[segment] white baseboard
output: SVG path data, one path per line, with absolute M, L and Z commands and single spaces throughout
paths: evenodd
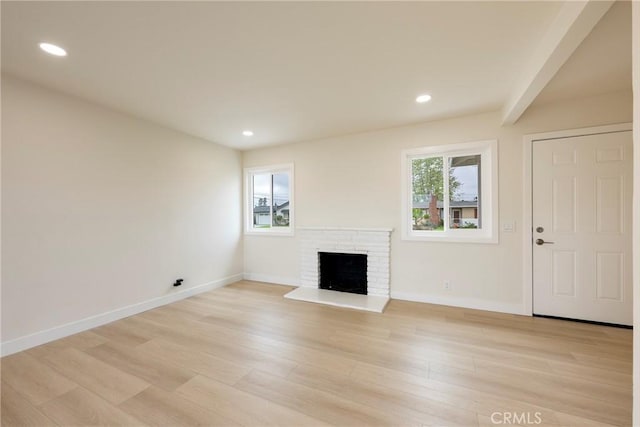
M 504 303 L 472 298 L 442 296 L 438 295 L 430 295 L 401 292 L 395 292 L 392 290 L 390 294 L 390 298 L 394 299 L 450 306 L 497 312 L 522 315 L 532 315 L 525 312 L 521 303 Z M 244 272 L 244 279 L 254 281 L 300 287 L 301 283 L 299 278 L 294 278 L 281 276 L 267 275 L 256 273 L 250 273 Z
M 457 307 L 521 315 L 532 315 L 525 312 L 521 303 L 504 303 L 472 298 L 456 297 L 452 297 L 437 295 L 430 295 L 402 292 L 395 292 L 392 290 L 389 296 L 393 299 Z M 300 279 L 296 278 L 250 273 L 244 272 L 244 279 L 254 281 L 277 284 L 301 287 Z
M 443 296 L 439 295 L 430 295 L 402 292 L 395 292 L 391 290 L 391 298 L 401 300 L 441 305 L 497 312 L 512 314 L 525 315 L 522 303 L 505 303 L 472 298 Z
M 189 288 L 175 291 L 165 295 L 86 318 L 1 343 L 0 355 L 4 356 L 19 352 L 54 340 L 62 338 L 124 318 L 183 299 L 242 280 L 244 274 L 236 274 L 227 277 Z
M 300 279 L 295 277 L 291 277 L 268 275 L 256 273 L 248 273 L 244 272 L 244 279 L 247 280 L 263 282 L 268 283 L 285 285 L 294 286 L 300 286 Z

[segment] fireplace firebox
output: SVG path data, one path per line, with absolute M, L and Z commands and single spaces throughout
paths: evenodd
M 323 289 L 367 295 L 367 254 L 362 254 L 346 253 L 318 252 L 319 278 L 319 288 Z

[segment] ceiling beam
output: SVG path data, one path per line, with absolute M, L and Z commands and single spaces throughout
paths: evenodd
M 588 0 L 590 1 L 568 1 L 564 3 L 555 19 L 543 37 L 516 83 L 503 111 L 503 125 L 510 125 L 516 122 L 577 48 L 614 3 L 614 0 L 608 1 Z

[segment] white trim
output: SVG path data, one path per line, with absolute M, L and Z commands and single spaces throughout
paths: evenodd
M 244 280 L 248 280 L 273 284 L 293 286 L 297 287 L 301 286 L 299 278 L 295 277 L 290 277 L 270 275 L 257 273 L 253 273 L 245 272 L 243 275 Z
M 395 229 L 391 228 L 364 228 L 342 227 L 295 227 L 299 230 L 303 230 L 332 231 L 353 231 L 374 232 L 391 232 Z
M 253 236 L 265 236 L 294 237 L 294 230 L 290 228 L 290 231 L 283 231 L 277 230 L 273 228 L 268 228 L 260 231 L 256 230 L 245 231 L 244 235 Z
M 434 146 L 426 146 L 401 151 L 401 171 L 402 175 L 401 202 L 401 239 L 408 241 L 422 241 L 452 243 L 471 243 L 494 244 L 499 243 L 499 222 L 498 141 L 495 139 Z M 481 214 L 484 220 L 482 229 L 462 229 L 450 230 L 447 220 L 444 225 L 444 231 L 412 231 L 411 189 L 412 181 L 409 159 L 430 155 L 446 157 L 481 154 L 482 165 L 480 181 L 482 185 L 481 206 Z M 448 212 L 449 199 L 443 196 L 443 212 Z M 448 194 L 448 178 L 445 174 L 443 194 Z
M 244 172 L 259 173 L 267 173 L 283 171 L 287 171 L 291 168 L 293 168 L 294 163 L 282 163 L 280 164 L 267 165 L 263 166 L 249 167 L 244 168 Z
M 243 215 L 245 235 L 294 236 L 295 232 L 295 221 L 294 184 L 294 163 L 281 164 L 244 168 L 244 210 Z M 250 177 L 255 174 L 262 173 L 276 173 L 279 172 L 285 172 L 289 174 L 289 227 L 275 228 L 256 229 L 252 227 L 253 223 L 252 215 L 253 201 L 251 197 L 253 193 L 253 183 Z
M 520 303 L 499 302 L 472 298 L 462 298 L 448 296 L 420 294 L 403 292 L 391 291 L 391 298 L 394 299 L 415 302 L 441 305 L 480 310 L 520 315 L 524 314 Z
M 520 303 L 514 303 L 498 302 L 480 299 L 470 298 L 463 298 L 435 295 L 429 295 L 403 292 L 391 291 L 390 298 L 400 300 L 449 306 L 512 314 L 520 315 L 524 314 Z M 244 273 L 244 280 L 248 280 L 274 284 L 301 287 L 299 279 L 251 273 Z
M 492 138 L 491 140 L 485 140 L 450 144 L 426 146 L 403 150 L 403 156 L 407 157 L 410 156 L 416 156 L 432 154 L 439 155 L 466 155 L 477 154 L 478 150 L 486 149 L 487 145 L 498 141 Z
M 498 236 L 493 237 L 480 237 L 476 234 L 470 235 L 467 237 L 463 235 L 475 231 L 472 229 L 457 229 L 456 233 L 460 232 L 460 236 L 453 236 L 450 234 L 444 234 L 441 236 L 436 235 L 436 234 L 424 236 L 414 236 L 410 234 L 407 236 L 401 238 L 401 240 L 406 241 L 433 242 L 446 243 L 462 243 L 485 244 L 499 244 Z
M 532 242 L 532 232 L 533 228 L 532 219 L 532 146 L 535 141 L 540 141 L 609 133 L 622 132 L 632 130 L 632 123 L 622 123 L 619 124 L 564 130 L 524 135 L 523 140 L 523 186 L 522 190 L 523 198 L 523 214 L 522 221 L 523 239 L 522 243 L 523 255 L 523 274 L 522 278 L 523 286 L 523 302 L 522 313 L 529 315 L 533 314 L 533 285 L 532 281 L 533 275 L 532 255 L 533 257 Z
M 109 323 L 127 317 L 181 300 L 197 294 L 215 289 L 242 280 L 243 273 L 230 276 L 186 289 L 178 290 L 165 295 L 103 313 L 34 333 L 1 343 L 0 355 L 6 356 L 55 340 L 59 339 Z

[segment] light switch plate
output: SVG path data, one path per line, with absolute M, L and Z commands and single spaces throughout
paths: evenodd
M 505 232 L 514 232 L 515 230 L 515 222 L 513 221 L 507 221 L 502 223 L 502 231 Z

